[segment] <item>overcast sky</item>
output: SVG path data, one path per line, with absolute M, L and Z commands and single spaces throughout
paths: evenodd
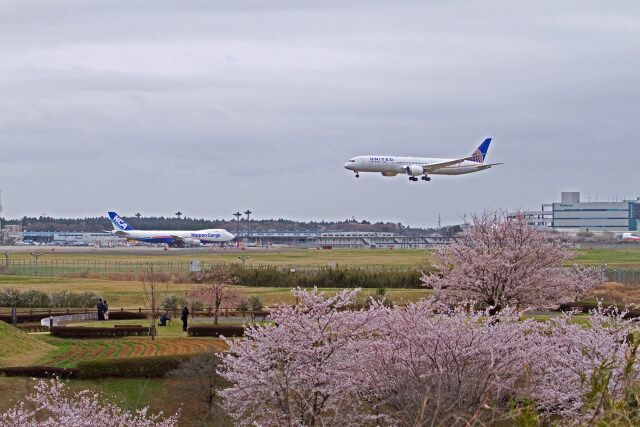
M 625 1 L 356 1 L 334 0 L 124 1 L 4 0 L 0 17 L 0 185 L 5 218 L 42 215 L 70 217 L 100 216 L 113 209 L 122 215 L 169 216 L 179 210 L 192 217 L 233 219 L 233 212 L 251 209 L 257 219 L 338 220 L 349 218 L 396 222 L 422 227 L 456 223 L 467 213 L 493 209 L 539 208 L 540 203 L 559 201 L 560 191 L 580 191 L 584 200 L 640 197 L 640 1 Z M 431 182 L 410 182 L 405 175 L 386 179 L 378 174 L 362 174 L 358 180 L 342 166 L 351 157 L 366 154 L 455 158 L 471 154 L 485 137 L 494 137 L 486 160 L 506 164 L 466 176 L 434 176 Z

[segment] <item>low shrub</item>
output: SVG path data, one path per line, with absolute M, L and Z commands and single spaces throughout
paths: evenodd
M 52 312 L 51 314 L 47 313 L 42 313 L 26 314 L 18 313 L 17 318 L 18 323 L 33 322 L 40 322 L 41 320 L 50 316 L 62 316 L 68 314 L 65 312 Z M 12 319 L 10 314 L 0 314 L 0 320 L 10 324 L 12 323 Z
M 93 327 L 75 327 L 55 326 L 51 328 L 51 335 L 63 338 L 94 338 L 115 337 L 136 335 L 139 336 L 147 336 L 149 332 L 149 327 L 129 327 L 125 328 Z
M 62 307 L 68 307 L 89 308 L 95 306 L 100 295 L 90 291 L 78 293 L 65 290 L 49 294 L 43 291 L 33 288 L 23 292 L 11 287 L 6 287 L 0 290 L 0 306 L 5 307 L 31 308 Z
M 167 295 L 162 298 L 160 302 L 160 306 L 165 310 L 172 310 L 184 307 L 188 304 L 186 297 L 175 295 Z
M 126 358 L 90 360 L 79 362 L 77 368 L 80 372 L 80 378 L 87 379 L 110 377 L 139 377 L 148 378 L 165 376 L 168 372 L 178 368 L 180 364 L 194 356 L 192 355 L 169 355 L 165 356 L 139 357 Z
M 244 335 L 244 327 L 240 326 L 224 325 L 196 325 L 188 328 L 188 336 L 201 337 L 217 337 L 221 335 L 227 337 L 240 337 Z
M 133 311 L 109 311 L 109 320 L 127 320 L 144 319 L 148 318 L 146 314 Z
M 257 295 L 253 295 L 248 298 L 248 304 L 251 310 L 254 311 L 258 311 L 262 310 L 263 306 L 263 302 L 261 298 Z
M 49 328 L 48 326 L 44 326 L 40 324 L 20 324 L 16 327 L 21 330 L 25 332 L 49 332 Z
M 72 378 L 78 378 L 79 370 L 74 368 L 66 368 L 47 366 L 31 366 L 29 367 L 14 367 L 0 368 L 0 372 L 6 376 L 35 377 L 49 377 Z

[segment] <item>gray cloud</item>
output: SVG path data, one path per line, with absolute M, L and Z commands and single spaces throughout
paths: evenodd
M 556 200 L 563 189 L 603 195 L 640 195 L 637 187 L 639 88 L 640 44 L 640 6 L 629 0 L 606 5 L 595 1 L 490 2 L 276 1 L 160 1 L 134 2 L 10 1 L 0 17 L 0 114 L 0 187 L 3 191 L 5 217 L 47 214 L 69 216 L 102 215 L 107 208 L 166 216 L 179 209 L 191 216 L 226 218 L 239 209 L 250 208 L 258 218 L 334 219 L 361 218 L 430 226 L 441 213 L 444 222 L 456 222 L 467 212 L 499 208 L 530 207 Z M 357 182 L 341 165 L 353 155 L 382 154 L 451 157 L 471 153 L 486 136 L 495 137 L 488 158 L 507 164 L 478 174 L 459 177 L 435 177 L 429 184 L 364 174 Z

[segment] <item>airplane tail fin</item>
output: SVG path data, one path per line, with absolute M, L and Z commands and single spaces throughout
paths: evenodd
M 114 212 L 108 212 L 111 221 L 113 226 L 114 230 L 128 231 L 135 230 L 129 224 L 116 213 Z
M 485 158 L 488 151 L 489 146 L 491 142 L 492 138 L 488 138 L 483 141 L 483 142 L 474 152 L 471 156 L 473 157 L 468 160 L 470 161 L 479 163 L 483 163 Z

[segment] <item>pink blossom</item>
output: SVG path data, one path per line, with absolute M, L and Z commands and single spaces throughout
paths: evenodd
M 158 414 L 148 414 L 148 408 L 141 409 L 134 414 L 127 412 L 112 404 L 104 403 L 104 399 L 101 395 L 85 390 L 77 393 L 72 397 L 68 396 L 69 392 L 63 382 L 57 379 L 48 381 L 40 380 L 35 387 L 35 393 L 25 398 L 36 406 L 35 410 L 28 409 L 24 403 L 12 408 L 0 415 L 0 426 L 50 427 L 65 426 L 81 427 L 108 426 L 129 426 L 133 427 L 172 426 L 177 425 L 179 413 L 162 419 L 162 411 Z

